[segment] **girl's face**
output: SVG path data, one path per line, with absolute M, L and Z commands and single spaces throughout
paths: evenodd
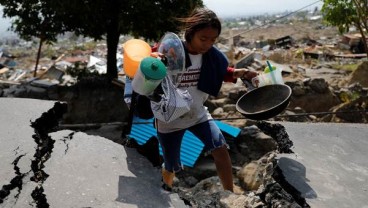
M 211 27 L 207 27 L 196 32 L 194 34 L 191 41 L 187 43 L 188 51 L 190 53 L 195 55 L 198 54 L 202 54 L 206 52 L 212 47 L 216 40 L 219 35 L 217 29 Z

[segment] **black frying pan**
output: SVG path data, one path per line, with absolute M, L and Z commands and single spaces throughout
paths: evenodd
M 236 104 L 236 109 L 244 116 L 249 119 L 256 120 L 265 120 L 274 117 L 280 113 L 288 106 L 292 90 L 289 86 L 282 84 L 276 84 L 272 85 L 267 85 L 257 88 L 251 90 L 239 98 Z

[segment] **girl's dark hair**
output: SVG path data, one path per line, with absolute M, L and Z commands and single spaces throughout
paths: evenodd
M 200 30 L 205 28 L 210 27 L 218 30 L 218 35 L 220 35 L 221 31 L 221 23 L 216 14 L 212 11 L 206 8 L 198 8 L 194 9 L 190 16 L 186 18 L 179 18 L 178 20 L 184 24 L 183 28 L 185 32 L 184 37 L 187 42 L 191 41 L 195 33 Z

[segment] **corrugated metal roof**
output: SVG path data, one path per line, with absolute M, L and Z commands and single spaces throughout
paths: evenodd
M 241 131 L 240 128 L 235 127 L 228 124 L 222 122 L 218 120 L 215 120 L 215 122 L 220 129 L 221 131 L 225 132 L 231 136 L 235 138 L 239 135 Z
M 204 145 L 197 137 L 187 130 L 184 135 L 181 147 L 180 158 L 181 156 L 181 161 L 184 166 L 193 167 L 203 149 Z M 145 120 L 147 119 L 141 119 L 137 117 L 134 117 L 131 132 L 128 136 L 133 139 L 136 140 L 139 145 L 143 145 L 153 136 L 157 136 L 156 130 L 153 125 L 153 119 Z M 221 130 L 225 132 L 234 137 L 238 136 L 240 132 L 240 129 L 216 120 L 215 121 Z M 162 156 L 162 150 L 160 145 L 159 150 Z

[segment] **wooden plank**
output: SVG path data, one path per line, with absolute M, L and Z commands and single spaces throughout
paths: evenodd
M 250 65 L 251 65 L 254 60 L 254 52 L 251 52 L 236 63 L 234 65 L 235 68 L 244 68 Z
M 1 69 L 0 70 L 0 74 L 1 74 L 5 73 L 9 71 L 9 68 L 5 67 Z
M 22 83 L 17 82 L 4 80 L 0 80 L 0 84 L 4 84 L 15 85 L 19 85 Z

